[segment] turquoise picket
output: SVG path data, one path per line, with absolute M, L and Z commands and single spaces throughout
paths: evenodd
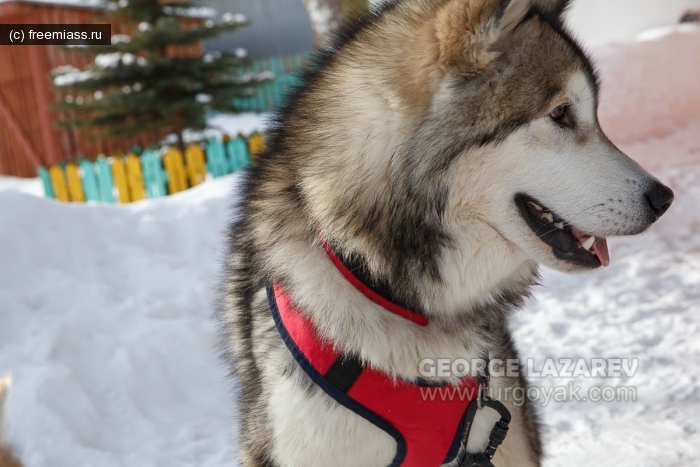
M 307 58 L 307 54 L 298 54 L 293 56 L 292 57 L 292 62 L 293 70 L 297 71 L 305 67 L 306 66 Z
M 253 99 L 254 101 L 254 110 L 257 112 L 263 112 L 268 108 L 266 100 L 267 89 L 267 82 L 257 87 L 257 92 Z M 264 71 L 263 61 L 259 60 L 254 62 L 252 68 L 254 73 L 259 73 Z
M 100 196 L 97 181 L 95 177 L 95 169 L 93 163 L 88 160 L 84 159 L 78 163 L 81 171 L 82 181 L 82 185 L 86 201 L 100 201 Z
M 269 107 L 272 108 L 279 106 L 278 95 L 278 85 L 277 79 L 283 76 L 286 71 L 280 58 L 272 57 L 267 62 L 265 65 L 267 69 L 275 74 L 275 80 L 266 84 L 267 97 L 269 101 Z
M 107 203 L 113 204 L 116 201 L 114 195 L 114 188 L 111 168 L 105 158 L 99 158 L 96 162 L 98 184 L 101 201 Z
M 167 196 L 167 184 L 168 178 L 166 173 L 163 168 L 161 160 L 155 152 L 151 150 L 146 150 L 141 156 L 141 160 L 143 171 L 143 177 L 147 193 L 149 198 L 154 198 Z
M 276 104 L 277 106 L 281 105 L 284 101 L 288 92 L 299 84 L 299 80 L 296 74 L 287 74 L 280 77 L 275 83 L 277 88 L 276 99 Z
M 275 58 L 270 60 L 269 66 L 271 71 L 275 74 L 276 78 L 273 82 L 269 83 L 269 87 L 271 96 L 271 105 L 274 107 L 278 107 L 281 103 L 281 87 L 286 74 L 286 70 L 283 62 L 280 58 Z
M 48 198 L 55 198 L 55 196 L 52 183 L 51 182 L 48 170 L 43 167 L 39 167 L 38 171 L 38 175 L 42 182 L 44 188 L 45 196 Z
M 254 90 L 254 94 L 246 97 L 242 96 L 234 99 L 234 104 L 243 111 L 253 111 L 258 112 L 267 111 L 278 107 L 284 102 L 284 98 L 291 88 L 298 84 L 298 74 L 308 63 L 310 54 L 302 53 L 293 56 L 277 57 L 254 61 L 251 65 L 245 68 L 245 72 L 254 73 L 259 73 L 263 71 L 269 71 L 275 74 L 275 80 L 260 85 Z
M 240 137 L 230 140 L 226 147 L 229 159 L 230 166 L 232 171 L 236 172 L 245 168 L 250 164 L 250 157 L 248 151 L 248 146 L 246 140 Z
M 231 172 L 231 166 L 227 160 L 224 147 L 222 143 L 212 138 L 207 145 L 206 151 L 207 159 L 207 167 L 210 173 L 215 177 L 220 177 L 226 175 Z

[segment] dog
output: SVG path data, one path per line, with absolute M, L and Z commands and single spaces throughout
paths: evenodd
M 499 436 L 494 424 L 507 421 L 492 411 L 482 410 L 467 424 L 464 409 L 427 411 L 407 425 L 408 434 L 392 429 L 392 421 L 378 414 L 387 404 L 366 405 L 351 393 L 360 373 L 380 378 L 386 394 L 374 393 L 368 401 L 391 400 L 394 389 L 442 385 L 497 388 L 526 387 L 521 377 L 475 374 L 449 374 L 427 381 L 420 365 L 428 359 L 518 359 L 508 328 L 509 316 L 523 304 L 538 279 L 538 264 L 573 274 L 610 264 L 607 237 L 639 234 L 649 228 L 671 205 L 674 193 L 615 147 L 602 131 L 597 118 L 599 80 L 590 59 L 562 23 L 567 0 L 405 0 L 388 3 L 342 33 L 311 69 L 271 125 L 268 150 L 247 174 L 231 228 L 220 310 L 223 345 L 237 382 L 240 464 L 246 467 L 342 467 L 494 465 L 498 467 L 541 466 L 543 452 L 538 418 L 532 406 L 501 402 L 512 416 L 504 442 L 494 453 L 490 443 Z M 399 416 L 411 416 L 417 409 L 401 406 Z M 436 430 L 438 412 L 451 420 Z M 322 358 L 336 359 L 324 371 Z M 341 377 L 338 383 L 329 382 L 336 371 Z
M 11 379 L 8 375 L 4 377 L 0 378 L 0 467 L 22 467 L 22 465 L 13 452 L 11 448 L 7 443 L 5 430 L 6 426 L 5 407 L 6 400 L 9 390 Z

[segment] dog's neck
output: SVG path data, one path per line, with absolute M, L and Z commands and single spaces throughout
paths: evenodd
M 393 313 L 421 326 L 426 326 L 429 322 L 427 317 L 417 312 L 410 309 L 405 305 L 401 303 L 386 282 L 373 280 L 369 271 L 361 257 L 353 255 L 344 258 L 336 253 L 328 242 L 322 239 L 322 245 L 328 256 L 331 261 L 341 273 L 355 288 L 372 301 Z
M 401 251 L 386 252 L 387 241 L 373 239 L 382 235 L 381 231 L 363 232 L 360 238 L 346 235 L 333 241 L 333 251 L 347 268 L 364 283 L 392 302 L 422 314 L 448 327 L 466 323 L 474 324 L 485 316 L 502 321 L 511 310 L 521 305 L 537 278 L 537 264 L 527 258 L 512 244 L 506 240 L 491 225 L 473 219 L 468 226 L 446 224 L 442 231 L 447 240 L 432 258 L 423 260 L 433 265 L 433 274 L 397 271 L 392 259 L 413 253 L 405 249 Z
M 336 248 L 347 266 L 384 296 L 413 310 L 426 313 L 431 322 L 425 327 L 389 312 L 363 295 L 344 277 L 325 252 L 311 218 L 303 214 L 308 211 L 298 204 L 296 208 L 276 202 L 266 205 L 274 210 L 260 216 L 269 233 L 267 247 L 260 243 L 266 269 L 275 280 L 280 280 L 296 304 L 313 322 L 322 336 L 346 352 L 359 355 L 376 368 L 403 378 L 413 379 L 421 377 L 419 363 L 427 358 L 439 359 L 480 358 L 499 341 L 491 332 L 503 329 L 509 311 L 521 304 L 534 274 L 533 266 L 527 262 L 513 272 L 500 288 L 491 271 L 484 268 L 484 263 L 503 261 L 500 257 L 491 258 L 484 252 L 474 251 L 460 255 L 448 254 L 440 261 L 444 278 L 436 283 L 429 279 L 422 284 L 409 284 L 425 296 L 419 296 L 422 306 L 401 300 L 400 285 L 386 281 L 387 277 L 373 271 L 382 264 L 374 264 L 350 245 L 346 238 L 345 248 Z M 284 218 L 284 230 L 277 227 L 276 220 Z M 457 246 L 462 240 L 471 245 L 475 239 L 463 240 L 456 237 Z M 290 209 L 299 210 L 298 216 L 290 215 Z M 474 299 L 471 305 L 457 305 L 469 302 L 465 297 Z M 485 234 L 475 229 L 476 239 Z M 469 285 L 469 289 L 458 290 L 464 284 Z M 337 240 L 331 237 L 330 243 L 337 245 Z M 453 308 L 446 313 L 446 306 Z M 481 287 L 487 287 L 485 294 Z

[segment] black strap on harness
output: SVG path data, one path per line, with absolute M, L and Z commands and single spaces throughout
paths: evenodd
M 324 376 L 330 384 L 345 394 L 349 391 L 361 375 L 365 368 L 359 357 L 352 355 L 340 354 L 328 370 Z
M 495 467 L 491 461 L 493 458 L 498 448 L 505 440 L 511 420 L 511 413 L 501 402 L 489 397 L 488 392 L 490 376 L 488 373 L 488 366 L 487 364 L 486 375 L 478 378 L 479 384 L 479 392 L 478 396 L 470 405 L 465 414 L 465 428 L 463 441 L 464 451 L 459 460 L 459 467 Z M 489 408 L 498 412 L 501 418 L 494 426 L 491 432 L 486 450 L 482 453 L 476 454 L 469 454 L 466 450 L 468 443 L 470 432 L 474 422 L 477 412 L 485 408 Z

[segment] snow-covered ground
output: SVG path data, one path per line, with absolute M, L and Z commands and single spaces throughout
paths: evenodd
M 547 427 L 546 449 L 550 457 L 549 467 L 591 466 L 622 467 L 647 467 L 700 466 L 700 318 L 700 151 L 696 151 L 697 164 L 691 167 L 673 168 L 657 173 L 676 191 L 675 205 L 649 232 L 639 237 L 611 240 L 611 266 L 605 270 L 574 277 L 545 270 L 541 287 L 523 312 L 517 315 L 515 333 L 518 346 L 525 355 L 541 364 L 545 358 L 625 358 L 638 360 L 638 370 L 632 378 L 533 378 L 532 383 L 546 387 L 566 386 L 571 382 L 581 387 L 580 396 L 587 397 L 589 387 L 633 387 L 637 394 L 637 402 L 553 402 L 542 410 Z
M 229 176 L 170 197 L 123 206 L 63 204 L 18 191 L 0 191 L 0 343 L 0 373 L 12 372 L 15 381 L 8 401 L 12 441 L 28 467 L 91 467 L 232 466 L 236 458 L 231 436 L 235 420 L 226 375 L 214 346 L 215 326 L 212 320 L 214 293 L 223 247 L 223 231 L 236 176 Z M 0 186 L 9 184 L 7 179 L 0 179 Z
M 0 374 L 12 372 L 15 382 L 8 401 L 11 442 L 28 467 L 220 467 L 237 465 L 233 434 L 236 424 L 225 370 L 216 357 L 213 304 L 224 244 L 224 231 L 238 176 L 229 176 L 170 197 L 122 206 L 64 204 L 41 198 L 41 184 L 35 180 L 0 179 Z M 585 391 L 592 386 L 629 386 L 637 388 L 637 402 L 552 402 L 542 409 L 546 430 L 547 467 L 593 466 L 608 467 L 700 466 L 700 248 L 700 89 L 697 85 L 700 63 L 689 58 L 700 56 L 700 31 L 691 31 L 641 43 L 598 50 L 604 77 L 601 120 L 615 141 L 674 189 L 678 198 L 668 214 L 644 236 L 611 241 L 611 268 L 573 277 L 546 270 L 535 297 L 515 319 L 514 330 L 521 353 L 540 362 L 546 357 L 638 358 L 638 372 L 629 379 L 537 378 L 532 383 L 543 387 L 567 385 L 571 380 Z

